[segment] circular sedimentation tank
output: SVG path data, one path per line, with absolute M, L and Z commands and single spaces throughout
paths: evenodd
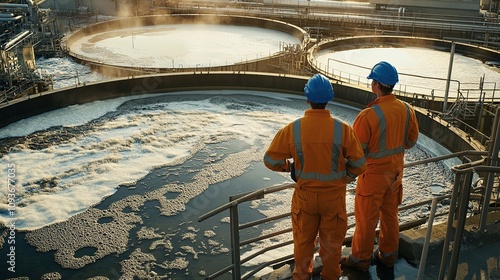
M 388 61 L 398 69 L 400 80 L 395 89 L 401 94 L 441 97 L 445 95 L 449 68 L 451 63 L 450 84 L 449 88 L 450 98 L 456 98 L 458 89 L 468 97 L 477 98 L 486 91 L 485 97 L 498 99 L 500 95 L 494 96 L 499 89 L 500 69 L 495 66 L 500 60 L 500 52 L 477 46 L 444 40 L 398 36 L 360 36 L 321 42 L 309 50 L 309 63 L 318 71 L 322 72 L 335 79 L 355 84 L 368 85 L 367 76 L 372 66 L 382 60 Z M 455 51 L 451 60 L 451 51 L 453 43 Z M 480 80 L 484 81 L 480 89 Z
M 284 51 L 292 49 L 299 51 L 303 50 L 309 41 L 307 32 L 296 26 L 280 21 L 253 17 L 218 15 L 170 15 L 168 16 L 151 16 L 112 20 L 94 24 L 79 30 L 67 36 L 63 42 L 64 48 L 68 50 L 69 55 L 82 62 L 90 65 L 109 75 L 116 76 L 137 72 L 152 73 L 180 71 L 201 70 L 217 71 L 224 70 L 255 70 L 260 62 L 276 59 Z

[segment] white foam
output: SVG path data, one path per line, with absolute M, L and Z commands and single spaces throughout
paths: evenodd
M 429 137 L 421 133 L 419 136 L 417 143 L 422 147 L 426 149 L 432 156 L 441 156 L 450 154 L 450 151 L 440 144 Z M 446 166 L 450 168 L 455 165 L 457 165 L 462 163 L 460 159 L 458 158 L 453 158 L 445 160 L 443 162 Z
M 69 57 L 56 57 L 46 58 L 42 57 L 36 59 L 37 73 L 41 78 L 51 78 L 53 83 L 53 88 L 58 89 L 68 87 L 75 87 L 76 85 L 94 81 L 105 80 L 106 78 L 102 75 L 96 72 L 93 72 L 89 66 L 83 65 L 77 63 Z
M 55 126 L 71 126 L 82 125 L 107 113 L 114 110 L 125 101 L 132 99 L 129 97 L 123 97 L 105 101 L 97 101 L 83 104 L 75 105 L 47 112 L 30 118 L 26 118 L 1 128 L 0 133 L 0 138 L 22 136 L 38 131 L 43 130 Z
M 198 101 L 175 102 L 161 104 L 163 108 L 157 109 L 160 104 L 155 104 L 155 109 L 125 113 L 66 143 L 58 144 L 39 150 L 32 150 L 20 145 L 13 147 L 13 151 L 7 154 L 0 159 L 4 174 L 8 163 L 15 163 L 18 182 L 16 195 L 25 206 L 16 208 L 18 219 L 17 229 L 34 229 L 56 222 L 65 220 L 99 202 L 104 198 L 114 193 L 120 184 L 134 182 L 145 176 L 152 168 L 188 158 L 194 147 L 211 136 L 226 135 L 245 141 L 251 146 L 259 139 L 267 139 L 286 123 L 293 120 L 304 112 L 297 110 L 281 108 L 266 108 L 262 111 L 254 110 L 228 109 L 225 104 L 211 102 L 207 100 Z M 101 107 L 101 109 L 88 113 L 94 117 L 117 107 L 124 99 L 119 99 L 78 106 L 79 114 L 84 115 L 84 108 Z M 40 120 L 36 117 L 26 121 L 34 126 L 47 127 L 52 123 L 41 124 L 52 118 L 44 116 Z M 7 205 L 2 203 L 0 221 L 7 222 Z M 57 186 L 52 188 L 41 186 L 40 181 L 55 181 Z M 0 198 L 4 200 L 7 196 L 7 188 L 1 188 Z M 19 135 L 30 131 L 27 127 L 25 131 L 18 130 Z M 52 114 L 64 114 L 57 109 Z M 277 119 L 271 125 L 268 119 Z M 68 109 L 61 109 L 67 113 Z

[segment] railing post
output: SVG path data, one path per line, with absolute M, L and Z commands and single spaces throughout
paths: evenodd
M 451 229 L 453 226 L 453 222 L 455 214 L 456 208 L 456 204 L 458 196 L 458 192 L 460 187 L 460 183 L 463 177 L 461 173 L 456 173 L 455 177 L 451 200 L 449 210 L 448 216 L 447 229 Z M 446 265 L 448 261 L 449 246 L 451 239 L 451 234 L 452 234 L 451 230 L 447 230 L 445 238 L 443 245 L 443 249 L 438 277 L 438 280 L 444 280 L 444 275 L 446 271 Z
M 448 96 L 449 92 L 450 82 L 453 64 L 454 55 L 455 51 L 455 46 L 456 46 L 455 42 L 452 42 L 451 47 L 449 64 L 448 71 L 448 77 L 446 83 L 445 93 L 443 105 L 443 113 L 446 113 L 447 107 Z
M 495 93 L 497 86 L 496 88 L 496 83 L 495 81 L 494 86 L 492 92 L 492 98 L 491 96 L 492 100 L 491 103 L 494 103 L 495 101 Z
M 230 207 L 230 219 L 231 237 L 232 257 L 233 271 L 232 275 L 234 280 L 237 280 L 241 279 L 241 271 L 240 248 L 239 224 L 238 211 L 238 203 Z M 232 197 L 230 197 L 230 201 L 232 201 Z
M 428 225 L 422 251 L 417 278 L 419 280 L 425 279 L 424 278 L 424 277 L 426 262 L 429 244 L 430 242 L 433 224 L 438 200 L 437 198 L 433 198 L 432 201 L 431 212 L 429 218 Z
M 459 207 L 458 220 L 456 225 L 456 229 L 455 236 L 450 263 L 448 279 L 455 279 L 456 277 L 459 256 L 463 234 L 464 229 L 467 216 L 468 205 L 473 174 L 472 169 L 465 174 L 465 179 L 462 184 Z M 447 231 L 450 231 L 449 227 Z

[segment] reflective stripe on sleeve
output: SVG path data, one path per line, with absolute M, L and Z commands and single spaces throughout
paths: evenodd
M 412 147 L 415 144 L 414 141 L 409 141 L 408 136 L 408 132 L 411 115 L 411 113 L 407 103 L 403 102 L 407 111 L 407 118 L 405 128 L 404 141 L 405 145 Z
M 285 165 L 285 160 L 275 160 L 271 158 L 268 154 L 265 154 L 264 157 L 264 161 L 271 166 L 275 167 L 279 167 Z
M 357 160 L 351 161 L 353 160 L 347 161 L 347 165 L 351 166 L 349 167 L 357 168 L 362 167 L 366 162 L 366 158 L 364 157 L 362 158 L 361 158 Z

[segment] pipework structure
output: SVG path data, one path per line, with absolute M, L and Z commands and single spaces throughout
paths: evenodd
M 50 78 L 44 79 L 41 74 L 36 73 L 35 53 L 40 54 L 46 53 L 50 50 L 55 50 L 60 46 L 57 40 L 60 36 L 55 23 L 55 18 L 48 9 L 39 9 L 37 6 L 45 0 L 23 0 L 21 1 L 8 1 L 8 3 L 0 3 L 0 101 L 5 102 L 21 96 L 51 89 L 51 83 Z
M 445 0 L 447 1 L 439 0 L 401 0 L 397 1 L 387 0 L 369 0 L 370 3 L 376 5 L 376 10 L 384 10 L 390 8 L 400 8 L 408 11 L 409 12 L 430 13 L 439 14 L 446 13 L 455 15 L 470 16 L 478 16 L 479 14 L 480 0 Z

